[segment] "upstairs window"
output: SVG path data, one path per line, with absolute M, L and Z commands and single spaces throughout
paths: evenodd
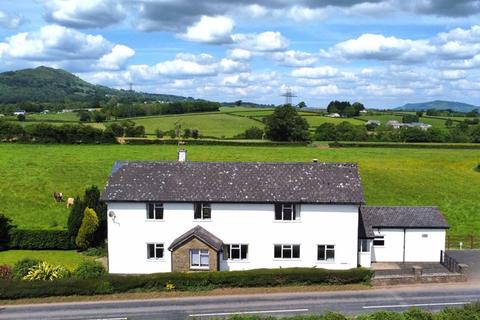
M 320 261 L 333 262 L 335 258 L 335 246 L 333 245 L 318 245 L 317 248 L 317 260 Z
M 158 259 L 162 259 L 164 256 L 164 244 L 154 243 L 150 243 L 148 244 L 147 245 L 147 259 L 153 260 Z
M 373 246 L 378 247 L 383 247 L 385 244 L 384 236 L 375 236 L 375 237 L 373 241 Z
M 211 218 L 211 205 L 208 203 L 196 203 L 194 209 L 194 219 L 199 220 L 210 220 Z
M 223 259 L 226 260 L 246 260 L 248 256 L 248 245 L 246 244 L 228 244 L 223 246 Z
M 277 259 L 299 259 L 300 257 L 300 245 L 284 244 L 276 244 L 278 245 L 274 245 L 274 258 Z
M 147 220 L 163 220 L 164 212 L 163 203 L 148 203 L 147 206 Z
M 275 220 L 280 221 L 288 221 L 299 220 L 300 218 L 300 211 L 295 204 L 291 203 L 285 203 L 283 204 L 276 204 L 275 207 Z

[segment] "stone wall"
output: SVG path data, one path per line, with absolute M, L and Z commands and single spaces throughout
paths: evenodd
M 202 271 L 218 271 L 218 253 L 206 244 L 195 238 L 194 238 L 173 251 L 172 256 L 172 271 L 175 272 Z M 190 269 L 190 249 L 205 249 L 209 251 L 209 269 Z

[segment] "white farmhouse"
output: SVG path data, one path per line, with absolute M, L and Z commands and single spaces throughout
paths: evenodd
M 348 269 L 360 266 L 369 267 L 372 261 L 440 261 L 440 251 L 444 250 L 446 221 L 438 210 L 432 207 L 364 207 L 363 191 L 356 164 L 343 163 L 219 163 L 192 162 L 116 162 L 102 197 L 108 203 L 108 264 L 110 273 L 135 274 L 178 271 L 216 270 L 243 270 L 260 268 L 313 267 L 332 269 Z

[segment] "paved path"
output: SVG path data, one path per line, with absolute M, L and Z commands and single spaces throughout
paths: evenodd
M 459 263 L 463 263 L 469 265 L 469 281 L 480 282 L 480 250 L 448 250 L 447 253 L 452 257 L 458 261 Z
M 202 297 L 101 302 L 89 302 L 10 306 L 3 306 L 0 312 L 0 319 L 47 319 L 51 320 L 62 319 L 158 319 L 166 320 L 203 319 L 226 317 L 236 313 L 268 315 L 291 315 L 323 313 L 328 310 L 337 311 L 350 314 L 356 314 L 381 310 L 395 310 L 400 311 L 415 306 L 431 310 L 438 310 L 451 306 L 457 306 L 474 301 L 480 300 L 480 290 L 479 286 L 441 284 L 443 285 L 429 285 L 356 291 L 303 293 L 284 293 L 280 294 Z

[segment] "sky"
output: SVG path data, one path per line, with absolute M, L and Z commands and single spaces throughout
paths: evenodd
M 369 108 L 385 108 L 438 99 L 458 101 L 480 105 L 480 0 L 229 0 L 0 0 L 0 72 L 44 65 L 67 70 L 92 83 L 128 90 L 130 82 L 136 91 L 173 94 L 219 101 L 247 101 L 270 104 L 282 104 L 284 91 L 289 87 L 296 96 L 292 103 L 303 101 L 310 107 L 324 107 L 331 100 L 361 101 Z

